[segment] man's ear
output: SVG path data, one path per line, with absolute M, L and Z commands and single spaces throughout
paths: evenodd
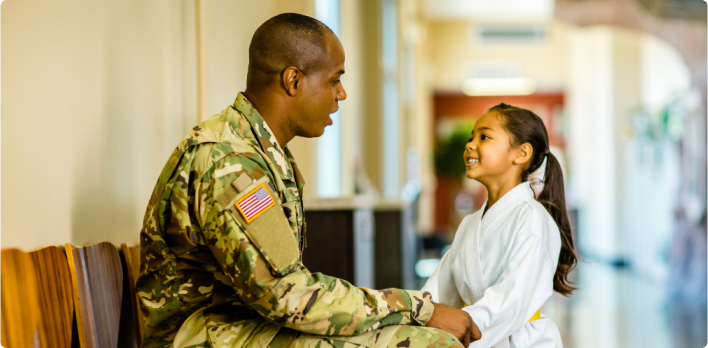
M 514 162 L 514 164 L 517 164 L 522 165 L 530 161 L 533 155 L 533 148 L 529 143 L 525 143 L 517 147 Z
M 283 86 L 287 93 L 291 96 L 295 96 L 301 86 L 304 75 L 301 70 L 294 66 L 290 66 L 283 71 L 282 76 L 282 82 Z

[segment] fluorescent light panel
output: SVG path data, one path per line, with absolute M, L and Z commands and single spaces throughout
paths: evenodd
M 462 82 L 462 92 L 467 95 L 472 96 L 487 96 L 510 95 L 528 95 L 533 94 L 536 90 L 536 84 L 533 79 L 525 77 L 504 77 L 500 78 L 469 78 Z

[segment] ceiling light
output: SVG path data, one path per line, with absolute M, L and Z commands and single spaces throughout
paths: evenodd
M 469 78 L 462 82 L 462 92 L 467 95 L 472 96 L 489 96 L 512 95 L 526 95 L 533 94 L 536 90 L 536 84 L 533 79 L 525 77 L 504 77 L 500 78 Z

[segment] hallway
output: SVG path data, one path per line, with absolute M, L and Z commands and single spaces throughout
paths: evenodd
M 569 299 L 557 294 L 547 302 L 542 312 L 556 321 L 562 335 L 565 348 L 592 348 L 596 347 L 611 348 L 664 348 L 668 347 L 681 348 L 704 347 L 706 343 L 706 304 L 697 304 L 670 302 L 667 298 L 666 285 L 635 273 L 631 269 L 614 267 L 603 263 L 583 262 L 578 267 L 577 273 L 579 290 Z

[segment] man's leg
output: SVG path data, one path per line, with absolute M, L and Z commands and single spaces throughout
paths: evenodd
M 401 325 L 392 325 L 356 336 L 324 336 L 301 333 L 285 328 L 278 333 L 269 346 L 269 348 L 354 348 L 358 347 L 377 348 L 466 348 L 451 335 L 441 330 L 417 326 Z
M 460 341 L 450 334 L 444 331 L 439 329 L 416 326 L 400 325 L 396 331 L 387 348 L 465 348 Z

